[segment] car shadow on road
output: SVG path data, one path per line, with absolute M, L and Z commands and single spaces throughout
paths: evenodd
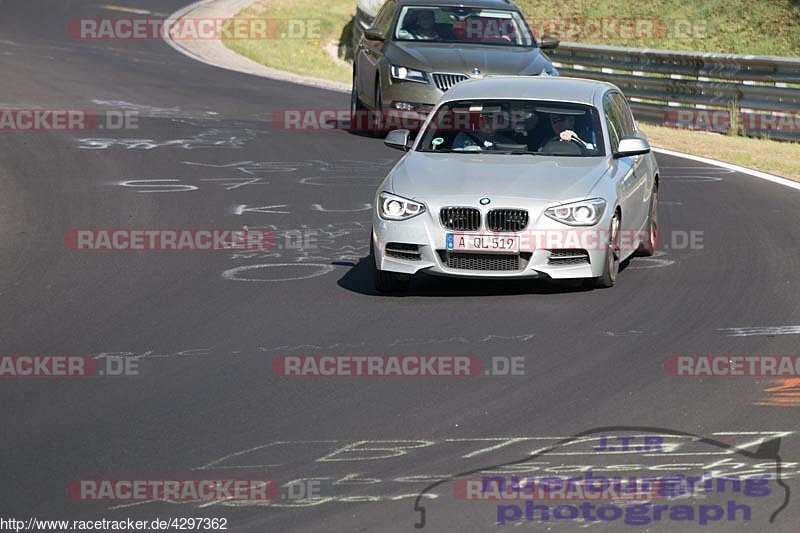
M 511 280 L 461 279 L 427 275 L 417 275 L 405 291 L 395 294 L 383 294 L 374 289 L 369 261 L 371 257 L 367 256 L 360 259 L 356 264 L 343 262 L 334 264 L 338 266 L 348 266 L 352 267 L 337 281 L 339 286 L 349 291 L 365 295 L 389 297 L 420 296 L 443 297 L 506 296 L 529 294 L 557 294 L 589 292 L 602 292 L 602 290 L 585 289 L 578 280 L 530 279 L 522 280 Z M 629 261 L 625 261 L 620 267 L 621 274 Z

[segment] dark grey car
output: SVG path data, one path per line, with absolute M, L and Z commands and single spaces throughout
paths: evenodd
M 556 48 L 559 40 L 546 38 L 538 42 L 518 8 L 507 0 L 466 0 L 462 1 L 432 0 L 388 0 L 379 11 L 371 27 L 364 32 L 355 50 L 351 107 L 353 113 L 366 108 L 383 112 L 390 110 L 428 112 L 443 93 L 460 81 L 492 75 L 559 75 L 550 60 L 541 50 Z

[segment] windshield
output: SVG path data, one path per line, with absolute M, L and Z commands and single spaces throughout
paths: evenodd
M 534 36 L 518 11 L 457 7 L 416 7 L 410 6 L 403 8 L 398 19 L 395 32 L 395 39 L 401 41 L 421 41 L 451 43 L 463 43 L 508 46 L 521 46 L 528 47 L 535 46 Z
M 605 152 L 598 111 L 592 106 L 570 103 L 523 100 L 466 100 L 445 103 L 438 109 L 423 134 L 416 150 L 426 152 L 471 153 L 478 152 L 568 156 L 579 157 L 604 156 Z

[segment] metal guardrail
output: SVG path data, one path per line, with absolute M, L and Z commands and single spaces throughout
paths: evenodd
M 611 82 L 621 88 L 631 102 L 631 107 L 639 120 L 680 127 L 718 131 L 729 131 L 732 122 L 746 135 L 800 141 L 800 59 L 764 56 L 749 56 L 627 48 L 562 42 L 556 50 L 548 54 L 563 75 Z

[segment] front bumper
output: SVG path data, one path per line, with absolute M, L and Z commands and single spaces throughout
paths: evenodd
M 481 211 L 481 220 L 486 220 L 486 214 L 491 208 L 479 206 L 477 197 L 469 202 L 459 201 L 443 204 L 426 201 L 426 212 L 404 221 L 387 221 L 374 214 L 372 238 L 374 242 L 376 265 L 381 270 L 412 275 L 420 272 L 442 276 L 484 279 L 511 278 L 537 278 L 548 277 L 553 279 L 590 278 L 602 275 L 608 248 L 603 239 L 606 233 L 599 229 L 610 225 L 610 215 L 606 214 L 594 228 L 574 228 L 544 217 L 542 205 L 535 208 L 498 199 L 496 203 L 504 208 L 528 209 L 530 218 L 527 228 L 520 232 L 491 232 L 484 228 L 474 232 L 449 230 L 439 221 L 439 210 L 446 205 L 473 206 Z M 507 270 L 508 262 L 499 258 L 517 254 L 490 252 L 466 252 L 481 255 L 464 260 L 464 255 L 452 256 L 463 252 L 448 252 L 446 242 L 448 233 L 475 235 L 520 236 L 520 251 L 516 269 Z M 415 246 L 415 253 L 398 252 L 398 245 Z M 587 230 L 597 234 L 596 244 L 586 237 Z M 572 232 L 582 235 L 571 239 Z M 588 241 L 591 245 L 581 247 Z

